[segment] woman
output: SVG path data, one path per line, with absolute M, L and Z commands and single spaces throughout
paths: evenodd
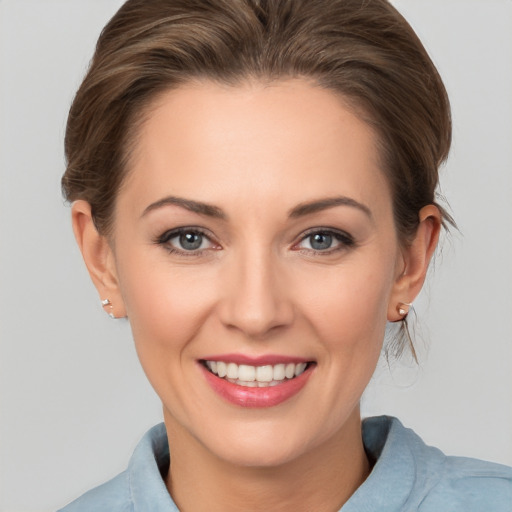
M 102 32 L 91 67 L 71 107 L 66 136 L 67 169 L 63 179 L 64 194 L 71 201 L 75 235 L 105 311 L 114 318 L 128 317 L 141 363 L 163 404 L 165 425 L 156 426 L 142 439 L 125 473 L 78 499 L 63 510 L 254 510 L 350 511 L 355 510 L 509 510 L 512 502 L 512 471 L 506 467 L 472 460 L 445 457 L 391 417 L 372 418 L 361 427 L 359 401 L 377 363 L 388 321 L 400 325 L 399 349 L 408 343 L 406 317 L 422 286 L 442 225 L 453 222 L 435 198 L 439 166 L 448 154 L 451 132 L 448 100 L 440 77 L 414 32 L 387 1 L 136 1 L 127 1 Z

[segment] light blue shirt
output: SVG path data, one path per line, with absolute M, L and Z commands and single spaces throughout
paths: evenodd
M 447 457 L 440 450 L 428 446 L 411 430 L 406 428 L 395 418 L 382 416 L 366 419 L 363 423 L 363 438 L 366 451 L 376 462 L 370 475 L 342 508 L 341 512 L 512 512 L 512 467 L 461 457 Z M 168 492 L 162 477 L 169 467 L 169 454 L 165 425 L 159 424 L 146 433 L 134 451 L 127 470 L 108 482 L 88 492 L 60 511 L 63 512 L 175 512 L 179 511 Z

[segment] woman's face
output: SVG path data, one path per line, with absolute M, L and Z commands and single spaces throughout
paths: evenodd
M 245 465 L 276 465 L 291 460 L 341 436 L 348 423 L 359 414 L 358 403 L 378 360 L 390 307 L 395 307 L 397 282 L 405 267 L 393 220 L 390 190 L 378 162 L 375 134 L 332 93 L 298 79 L 270 85 L 254 83 L 234 88 L 205 83 L 182 87 L 161 97 L 141 130 L 125 186 L 121 189 L 116 207 L 113 246 L 114 270 L 143 368 L 163 403 L 167 426 L 184 442 L 193 442 L 222 459 Z

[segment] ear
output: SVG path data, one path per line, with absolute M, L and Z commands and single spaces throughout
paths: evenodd
M 87 201 L 77 199 L 72 206 L 72 223 L 74 234 L 90 276 L 98 292 L 101 300 L 109 299 L 110 304 L 104 307 L 105 311 L 112 314 L 116 318 L 126 317 L 126 312 L 119 286 L 113 250 L 107 238 L 98 232 L 92 218 L 91 207 Z
M 425 280 L 430 261 L 436 248 L 439 237 L 441 225 L 441 215 L 438 208 L 433 205 L 428 205 L 419 210 L 419 224 L 413 241 L 401 250 L 403 261 L 398 271 L 388 306 L 388 320 L 394 322 L 402 320 L 405 316 L 399 313 L 398 308 L 399 304 L 407 304 L 412 303 L 419 293 Z

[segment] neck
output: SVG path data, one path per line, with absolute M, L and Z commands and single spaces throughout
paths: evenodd
M 340 509 L 343 505 L 368 476 L 370 469 L 362 441 L 360 417 L 358 409 L 335 436 L 309 453 L 302 454 L 299 458 L 276 467 L 241 467 L 220 459 L 206 449 L 194 439 L 184 442 L 183 433 L 178 425 L 166 421 L 170 443 L 171 465 L 166 482 L 168 489 L 181 512 L 229 512 L 243 510 L 250 512 L 268 511 L 283 512 L 292 510 L 296 512 L 301 511 L 330 512 Z

